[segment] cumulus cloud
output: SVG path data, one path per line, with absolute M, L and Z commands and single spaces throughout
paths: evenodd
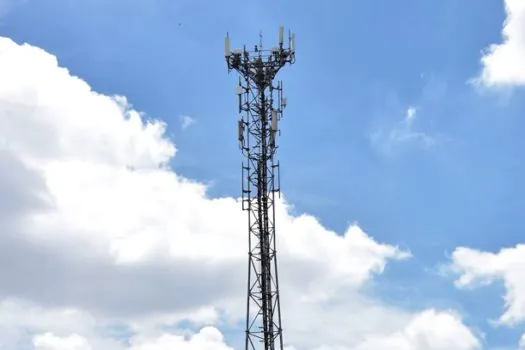
M 366 340 L 355 348 L 355 350 L 369 350 L 384 349 L 407 350 L 432 349 L 475 349 L 480 347 L 480 343 L 478 339 L 472 335 L 471 331 L 462 324 L 460 317 L 453 312 L 437 312 L 434 310 L 428 310 L 417 315 L 402 329 L 384 337 L 380 337 Z M 441 337 L 443 333 L 448 334 L 448 337 Z
M 214 327 L 204 327 L 199 332 L 188 337 L 177 335 L 164 334 L 153 341 L 147 337 L 133 338 L 130 350 L 160 350 L 169 349 L 192 350 L 234 350 L 225 344 L 223 335 Z
M 187 350 L 234 350 L 225 344 L 223 335 L 215 327 L 204 327 L 197 333 L 188 335 L 161 334 L 155 337 L 142 335 L 131 338 L 128 350 L 164 350 L 168 349 Z M 98 349 L 91 346 L 86 338 L 76 334 L 72 334 L 68 336 L 61 337 L 49 332 L 36 335 L 33 339 L 33 343 L 35 350 L 89 350 Z
M 489 285 L 496 282 L 502 282 L 505 289 L 504 300 L 504 311 L 496 321 L 496 324 L 509 326 L 513 326 L 525 323 L 525 281 L 523 277 L 523 268 L 525 265 L 525 244 L 519 244 L 511 248 L 504 248 L 497 252 L 485 252 L 470 248 L 462 247 L 456 248 L 452 255 L 452 260 L 449 268 L 458 275 L 455 283 L 458 288 L 478 288 Z M 519 349 L 525 349 L 525 333 L 521 338 L 519 344 Z
M 512 248 L 505 248 L 496 253 L 488 252 L 462 247 L 458 248 L 453 252 L 452 259 L 452 269 L 459 274 L 456 284 L 459 288 L 464 288 L 468 287 L 473 288 L 490 284 L 496 281 L 503 281 L 506 291 L 504 298 L 505 306 L 505 310 L 498 320 L 501 324 L 514 325 L 525 321 L 525 279 L 523 279 L 523 266 L 525 266 L 525 245 L 520 244 Z
M 502 30 L 502 42 L 488 47 L 481 58 L 482 70 L 476 81 L 488 87 L 501 86 L 520 85 L 525 84 L 525 2 L 521 0 L 505 0 L 506 18 Z
M 105 96 L 92 91 L 88 84 L 59 66 L 56 57 L 29 45 L 19 45 L 6 38 L 0 38 L 0 228 L 0 347 L 7 349 L 59 349 L 152 350 L 170 348 L 198 350 L 224 350 L 232 348 L 220 331 L 236 326 L 244 317 L 247 252 L 246 218 L 236 198 L 210 198 L 204 185 L 173 172 L 168 165 L 176 153 L 175 144 L 164 135 L 166 125 L 130 108 L 125 98 Z M 390 260 L 407 259 L 409 255 L 394 246 L 377 242 L 355 224 L 341 235 L 326 229 L 311 215 L 294 216 L 283 199 L 277 207 L 283 312 L 287 341 L 298 350 L 328 347 L 335 349 L 380 349 L 382 339 L 396 339 L 401 349 L 442 349 L 441 345 L 458 350 L 470 350 L 478 347 L 473 334 L 452 311 L 414 313 L 389 306 L 363 295 L 360 288 L 376 274 L 381 273 Z M 431 325 L 437 322 L 450 331 L 434 334 Z
M 34 337 L 33 343 L 36 350 L 90 350 L 92 349 L 87 340 L 83 337 L 76 334 L 73 334 L 67 337 L 58 337 L 52 333 L 45 333 Z

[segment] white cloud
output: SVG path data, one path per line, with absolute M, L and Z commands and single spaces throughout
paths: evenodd
M 525 4 L 523 0 L 505 0 L 505 5 L 507 17 L 503 25 L 502 34 L 502 43 L 491 45 L 484 53 L 481 59 L 482 67 L 482 71 L 476 82 L 487 86 L 520 85 L 525 84 Z
M 422 131 L 418 130 L 415 126 L 415 122 L 417 121 L 418 111 L 415 107 L 409 106 L 406 110 L 403 118 L 391 127 L 384 127 L 372 134 L 371 139 L 375 146 L 377 146 L 380 151 L 386 154 L 390 154 L 394 152 L 401 146 L 409 144 L 416 145 L 423 148 L 428 148 L 435 145 L 436 141 L 434 137 Z
M 59 337 L 51 333 L 47 333 L 35 336 L 33 340 L 33 344 L 36 350 L 90 350 L 92 349 L 87 340 L 83 337 L 76 334 L 71 335 L 66 337 Z
M 192 117 L 185 115 L 181 115 L 180 118 L 181 127 L 184 131 L 186 129 L 195 123 L 195 119 L 192 118 Z
M 385 337 L 366 340 L 354 349 L 357 350 L 372 350 L 381 349 L 404 350 L 435 349 L 445 350 L 452 349 L 472 349 L 479 348 L 481 344 L 477 338 L 473 336 L 470 330 L 462 324 L 460 317 L 453 312 L 437 312 L 434 310 L 429 310 L 419 314 L 411 319 L 411 320 L 404 328 Z M 446 337 L 441 337 L 443 333 L 449 335 Z
M 0 195 L 0 256 L 6 263 L 0 263 L 0 344 L 2 348 L 55 349 L 66 346 L 82 349 L 129 350 L 165 349 L 228 350 L 219 329 L 241 321 L 244 315 L 246 266 L 246 217 L 235 198 L 208 198 L 205 185 L 175 174 L 168 165 L 176 150 L 172 142 L 164 136 L 164 124 L 154 120 L 144 122 L 145 117 L 130 108 L 123 97 L 109 97 L 94 93 L 86 83 L 58 66 L 56 58 L 37 48 L 0 38 Z M 389 260 L 405 259 L 409 255 L 393 246 L 376 242 L 359 227 L 353 224 L 342 236 L 327 230 L 312 215 L 292 216 L 284 200 L 277 205 L 283 313 L 286 340 L 298 350 L 328 346 L 334 349 L 363 349 L 372 342 L 394 336 L 407 349 L 433 350 L 442 343 L 456 350 L 476 349 L 473 335 L 452 312 L 413 313 L 392 307 L 363 295 L 359 288 L 375 275 L 381 273 Z M 187 321 L 200 332 L 176 331 L 182 321 Z M 429 325 L 437 322 L 450 332 L 434 334 Z M 127 335 L 107 335 L 118 325 L 125 326 Z M 432 339 L 427 345 L 420 347 L 420 339 Z
M 505 310 L 498 320 L 499 324 L 514 325 L 525 321 L 525 280 L 523 277 L 523 268 L 525 265 L 525 245 L 517 245 L 516 247 L 502 249 L 498 253 L 484 252 L 473 249 L 461 247 L 456 249 L 452 256 L 452 269 L 460 275 L 456 281 L 456 285 L 461 288 L 471 287 L 472 288 L 490 284 L 498 280 L 503 281 L 506 291 L 504 298 L 505 306 Z
M 128 350 L 165 350 L 169 349 L 186 350 L 234 350 L 225 344 L 223 335 L 215 327 L 204 327 L 197 333 L 189 335 L 160 334 L 156 335 L 142 335 L 131 338 Z M 74 334 L 62 337 L 56 335 L 50 332 L 37 335 L 33 338 L 33 344 L 36 350 L 92 350 L 94 349 L 85 337 Z
M 234 350 L 224 343 L 224 338 L 220 331 L 213 327 L 204 327 L 199 332 L 188 337 L 177 335 L 164 334 L 153 340 L 147 337 L 138 337 L 132 339 L 132 345 L 129 350 L 163 350 L 167 349 L 188 350 Z

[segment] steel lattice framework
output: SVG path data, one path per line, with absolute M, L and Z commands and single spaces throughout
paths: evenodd
M 259 349 L 262 343 L 264 350 L 283 349 L 276 246 L 275 217 L 276 194 L 280 194 L 279 164 L 275 159 L 277 148 L 276 138 L 279 133 L 278 123 L 282 116 L 286 101 L 283 96 L 282 82 L 273 82 L 276 75 L 284 65 L 295 63 L 295 35 L 289 34 L 289 48 L 284 48 L 283 43 L 284 31 L 281 26 L 279 34 L 279 46 L 268 50 L 263 48 L 262 41 L 251 51 L 244 49 L 231 51 L 229 35 L 225 41 L 225 54 L 229 72 L 235 70 L 240 75 L 237 90 L 239 102 L 238 141 L 245 159 L 242 165 L 242 209 L 248 211 L 249 241 L 249 254 L 246 329 L 246 350 Z

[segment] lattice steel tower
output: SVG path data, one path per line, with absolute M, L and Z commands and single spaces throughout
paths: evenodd
M 248 211 L 249 241 L 249 253 L 246 329 L 246 350 L 259 349 L 262 342 L 264 350 L 283 349 L 275 232 L 275 194 L 280 194 L 279 163 L 274 160 L 277 149 L 276 138 L 279 133 L 278 122 L 282 117 L 286 102 L 283 96 L 282 81 L 275 83 L 274 79 L 281 68 L 295 62 L 295 36 L 289 33 L 288 48 L 284 48 L 284 27 L 279 28 L 279 46 L 271 49 L 264 49 L 262 43 L 262 33 L 260 43 L 251 51 L 244 48 L 231 51 L 229 35 L 225 39 L 225 55 L 229 71 L 234 70 L 240 74 L 237 90 L 239 102 L 238 141 L 245 159 L 242 166 L 242 209 Z

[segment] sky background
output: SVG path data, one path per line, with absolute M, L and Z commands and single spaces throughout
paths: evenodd
M 500 43 L 502 26 L 506 16 L 503 0 L 302 1 L 106 0 L 74 1 L 64 0 L 26 1 L 7 6 L 0 23 L 0 35 L 41 48 L 57 57 L 60 65 L 89 83 L 93 90 L 105 95 L 125 95 L 134 108 L 167 123 L 167 135 L 174 141 L 178 152 L 171 165 L 176 173 L 208 184 L 211 197 L 236 197 L 240 192 L 240 161 L 236 137 L 236 74 L 228 74 L 223 56 L 223 36 L 229 31 L 233 47 L 257 44 L 260 29 L 268 46 L 276 42 L 279 24 L 296 33 L 297 63 L 281 72 L 288 103 L 282 124 L 279 153 L 282 189 L 294 212 L 315 215 L 326 228 L 342 233 L 355 221 L 379 242 L 388 242 L 412 253 L 412 259 L 387 265 L 385 272 L 364 287 L 369 294 L 410 311 L 428 307 L 453 308 L 462 314 L 465 324 L 484 334 L 486 349 L 515 349 L 525 327 L 494 326 L 492 320 L 498 319 L 504 310 L 504 286 L 499 281 L 479 290 L 458 289 L 444 267 L 457 247 L 463 246 L 494 253 L 523 241 L 524 184 L 525 163 L 522 159 L 525 102 L 520 86 L 488 88 L 472 81 L 482 72 L 481 56 L 491 44 Z

